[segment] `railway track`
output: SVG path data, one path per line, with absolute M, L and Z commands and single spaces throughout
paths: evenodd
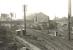
M 46 46 L 48 44 L 48 47 L 50 45 L 52 47 L 56 49 L 56 48 L 60 48 L 60 49 L 64 50 L 62 47 L 52 42 L 50 39 L 48 40 L 48 39 L 46 39 L 46 37 L 44 35 L 40 35 L 41 34 L 33 30 L 31 31 L 30 32 L 33 32 L 34 31 L 35 33 L 32 33 L 32 35 L 40 38 L 40 37 L 43 38 L 44 42 L 42 41 L 44 43 L 46 44 L 44 46 Z M 36 35 L 36 33 L 38 34 Z M 28 31 L 29 32 L 29 31 Z M 30 33 L 31 34 L 31 33 Z
M 62 50 L 67 50 L 68 48 L 64 46 L 59 42 L 57 41 L 59 40 L 56 40 L 50 37 L 49 36 L 48 38 L 46 34 L 42 34 L 43 33 L 38 31 L 34 30 L 32 30 L 38 32 L 40 36 L 41 35 L 42 35 L 42 37 L 45 41 L 45 43 L 46 41 L 48 45 L 49 42 L 53 44 L 51 45 L 55 45 L 56 48 L 56 46 Z
M 48 47 L 51 47 L 53 50 L 57 50 L 61 47 L 57 46 L 56 44 L 55 45 L 53 43 L 50 42 L 48 43 L 48 41 L 47 40 L 42 41 L 41 42 L 39 41 L 40 44 L 45 47 L 46 46 L 48 48 Z M 34 34 L 36 35 L 37 32 L 34 33 L 33 35 L 33 30 L 31 31 L 31 30 L 28 30 L 28 33 L 30 31 L 31 33 L 28 34 L 32 34 L 33 36 L 34 36 Z M 37 43 L 32 41 L 32 43 Z M 24 39 L 28 40 L 25 37 Z M 43 36 L 42 37 L 41 36 L 39 36 L 40 37 L 42 38 Z M 38 37 L 39 34 L 37 36 Z M 37 39 L 36 41 L 38 41 Z M 63 50 L 62 48 L 61 49 Z M 30 37 L 29 37 L 30 38 Z M 29 39 L 30 40 L 30 39 Z M 32 40 L 32 39 L 31 39 Z
M 28 29 L 26 31 L 27 32 L 27 35 L 31 35 L 27 37 L 27 36 L 21 37 L 24 38 L 26 40 L 31 43 L 37 46 L 39 46 L 40 48 L 43 48 L 44 50 L 46 49 L 47 50 L 48 49 L 49 50 L 49 47 L 52 48 L 52 50 L 73 50 L 73 43 L 70 43 L 69 41 L 60 38 L 55 36 L 50 36 L 47 34 L 45 32 L 39 31 L 38 30 L 34 30 L 34 29 Z M 36 39 L 33 39 L 30 36 L 32 36 L 33 38 L 36 37 Z M 37 43 L 37 44 L 36 43 Z M 41 47 L 40 46 L 41 46 Z M 44 48 L 45 48 L 45 49 Z
M 61 43 L 61 44 L 66 46 L 67 47 L 72 49 L 73 50 L 73 43 L 71 43 L 71 42 L 64 39 L 62 39 L 56 36 L 52 36 L 54 37 L 44 34 L 44 33 L 43 34 L 47 36 L 45 37 L 51 38 Z M 39 30 L 38 32 L 40 32 Z
M 60 38 L 56 36 L 53 36 L 52 38 L 59 41 L 60 42 L 70 48 L 73 48 L 73 43 L 64 39 Z M 47 35 L 49 36 L 45 35 L 48 37 L 48 36 L 50 37 L 52 36 Z M 40 32 L 40 31 L 39 30 L 39 32 Z
M 42 45 L 41 48 L 42 46 L 46 48 L 48 47 L 49 49 L 49 46 L 52 50 L 53 49 L 57 50 L 58 48 L 54 45 L 52 43 L 48 43 L 48 44 L 44 41 L 35 40 L 35 41 L 31 39 L 28 38 L 29 41 L 31 41 L 33 45 L 33 43 L 37 44 L 35 43 L 38 42 L 37 46 L 38 44 Z M 25 39 L 27 40 L 28 39 L 24 38 Z M 47 42 L 48 42 L 48 41 L 47 40 Z M 56 47 L 56 48 L 55 49 L 55 47 Z
M 36 46 L 42 50 L 48 50 L 48 49 L 40 44 L 40 42 L 30 39 L 32 38 L 29 39 L 28 37 L 24 37 L 27 39 L 22 38 L 18 36 L 16 36 L 16 40 L 24 45 L 25 45 L 25 44 L 24 40 L 25 40 L 28 42 Z M 20 39 L 25 39 L 23 40 Z
M 55 47 L 57 47 L 63 50 L 70 50 L 70 47 L 72 50 L 73 48 L 71 44 L 69 44 L 70 42 L 65 42 L 65 40 L 64 41 L 61 39 L 57 37 L 52 37 L 41 32 L 36 30 L 33 30 L 34 29 L 30 30 L 30 32 L 34 32 L 34 33 L 32 33 L 32 35 L 37 37 L 42 37 L 47 44 L 49 44 L 49 42 L 52 42 L 50 43 L 52 45 L 54 46 L 55 45 Z M 29 33 L 29 31 L 28 32 Z M 30 34 L 31 34 L 31 33 Z M 51 43 L 52 43 L 52 44 Z M 68 44 L 67 44 L 68 43 Z

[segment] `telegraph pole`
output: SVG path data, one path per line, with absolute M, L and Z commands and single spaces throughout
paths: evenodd
M 55 18 L 56 27 L 55 28 L 56 32 L 55 36 L 59 35 L 58 34 L 57 26 L 56 15 Z
M 50 20 L 48 15 L 48 26 L 49 24 L 48 29 L 48 35 L 50 32 L 49 33 L 50 28 L 49 30 L 50 26 Z
M 11 17 L 11 31 L 12 29 L 12 21 L 13 13 L 10 13 Z
M 24 33 L 22 34 L 26 34 L 26 5 L 24 5 Z
M 68 0 L 68 40 L 70 40 L 71 28 L 70 23 L 71 11 L 71 0 Z

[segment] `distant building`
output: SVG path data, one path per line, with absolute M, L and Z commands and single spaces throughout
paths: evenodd
M 49 21 L 48 23 L 49 18 L 50 17 L 46 15 L 40 12 L 40 13 L 33 14 L 26 17 L 26 27 L 28 28 L 40 26 L 42 29 L 46 28 L 45 29 L 49 27 Z M 24 26 L 24 20 L 22 19 L 17 19 L 19 20 L 16 20 L 18 23 L 18 26 L 19 24 L 22 29 Z M 18 22 L 18 21 L 19 21 L 20 22 Z
M 49 16 L 45 15 L 45 14 L 41 12 L 39 13 L 33 14 L 27 17 L 29 18 L 26 18 L 30 20 L 34 22 L 33 23 L 31 27 L 34 26 L 38 28 L 39 26 L 43 29 L 46 29 L 47 28 L 49 24 L 48 19 L 49 21 Z M 46 28 L 46 26 L 47 26 L 47 27 Z
M 48 20 L 49 16 L 45 15 L 45 14 L 41 12 L 39 13 L 33 14 L 29 16 L 28 17 L 27 19 L 35 21 L 34 22 L 34 23 L 37 22 L 37 23 L 42 22 L 48 22 Z
M 7 23 L 11 21 L 10 15 L 9 17 L 9 14 L 3 13 L 2 14 L 1 12 L 0 19 L 0 25 L 2 25 L 10 27 L 10 23 Z
M 11 21 L 11 19 L 9 15 L 9 14 L 2 13 L 0 17 L 0 21 Z
M 67 39 L 68 33 L 68 18 L 64 17 L 62 18 L 58 18 L 55 20 L 58 24 L 57 23 L 57 28 L 58 36 L 63 38 Z

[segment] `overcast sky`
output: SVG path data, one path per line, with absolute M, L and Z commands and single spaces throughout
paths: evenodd
M 23 5 L 25 4 L 27 6 L 27 15 L 29 15 L 34 13 L 42 12 L 45 13 L 47 15 L 50 16 L 51 19 L 54 18 L 55 16 L 58 16 L 58 17 L 63 17 L 63 16 L 66 16 L 67 17 L 67 13 L 68 13 L 68 0 L 0 0 L 0 13 L 9 13 L 10 12 L 16 13 L 16 16 L 17 18 L 22 18 L 23 15 Z M 73 11 L 73 8 L 72 8 L 72 11 Z M 72 7 L 73 7 L 73 6 Z M 72 14 L 73 14 L 73 13 Z

